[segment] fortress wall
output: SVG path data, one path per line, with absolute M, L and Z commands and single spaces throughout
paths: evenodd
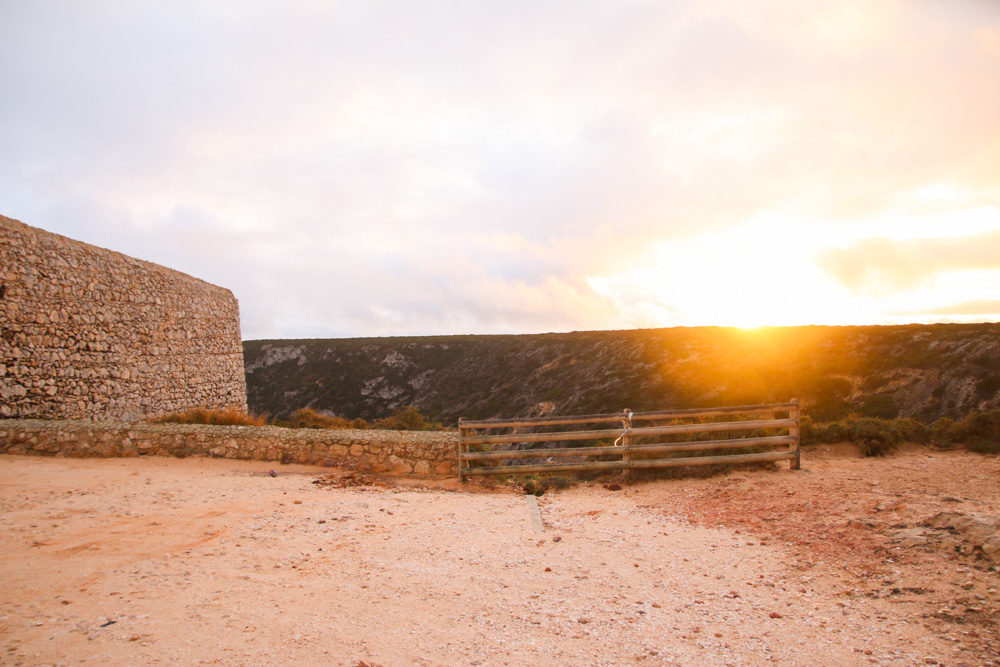
M 0 215 L 0 417 L 131 421 L 193 407 L 246 409 L 246 391 L 237 301 L 230 291 L 167 268 L 41 230 Z
M 388 472 L 426 476 L 452 475 L 457 473 L 457 432 L 333 430 L 174 424 L 130 424 L 75 421 L 21 420 L 0 420 L 0 453 L 78 457 L 124 457 L 144 455 L 185 456 L 196 455 L 235 459 L 290 462 L 343 467 L 361 471 Z

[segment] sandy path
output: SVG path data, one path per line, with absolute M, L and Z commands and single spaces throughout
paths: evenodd
M 360 662 L 385 665 L 848 665 L 985 664 L 992 649 L 955 644 L 947 629 L 922 621 L 914 606 L 878 596 L 854 594 L 876 570 L 863 548 L 835 563 L 820 563 L 808 541 L 777 540 L 759 518 L 716 511 L 743 503 L 718 499 L 738 486 L 741 497 L 762 501 L 817 484 L 818 474 L 762 471 L 709 479 L 643 483 L 613 492 L 593 484 L 538 498 L 543 531 L 532 525 L 526 497 L 507 493 L 467 493 L 444 488 L 397 487 L 325 488 L 311 482 L 329 469 L 282 465 L 274 479 L 266 474 L 272 464 L 198 459 L 71 460 L 5 456 L 0 457 L 0 580 L 0 665 L 103 664 L 356 665 Z M 823 479 L 879 474 L 907 457 L 828 464 Z M 997 461 L 961 455 L 972 466 Z

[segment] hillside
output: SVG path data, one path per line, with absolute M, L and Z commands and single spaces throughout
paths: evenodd
M 961 416 L 975 410 L 1000 410 L 1000 323 L 848 327 L 802 327 L 743 329 L 706 327 L 548 334 L 244 341 L 248 403 L 252 410 L 285 419 L 297 408 L 308 407 L 352 418 L 377 419 L 409 404 L 434 419 L 453 426 L 460 417 L 475 418 L 587 413 L 756 403 L 801 398 L 806 413 L 821 421 L 839 418 L 853 412 L 865 416 L 911 417 L 924 421 Z

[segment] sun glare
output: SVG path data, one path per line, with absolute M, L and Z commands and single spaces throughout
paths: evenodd
M 802 216 L 773 210 L 734 228 L 655 243 L 617 271 L 587 279 L 591 287 L 599 294 L 620 304 L 630 304 L 629 314 L 643 326 L 729 326 L 752 330 L 764 326 L 835 325 L 940 321 L 945 313 L 950 321 L 983 319 L 985 313 L 965 315 L 955 309 L 968 302 L 993 302 L 1000 287 L 1000 270 L 958 264 L 913 275 L 911 263 L 878 262 L 879 257 L 862 257 L 857 268 L 849 265 L 851 271 L 865 271 L 871 265 L 876 284 L 870 285 L 869 275 L 831 271 L 822 258 L 831 252 L 847 252 L 865 242 L 878 241 L 891 250 L 894 244 L 941 238 L 972 237 L 1000 230 L 1000 209 L 992 206 L 963 206 L 963 195 L 946 184 L 934 184 L 913 192 L 900 206 L 879 216 L 849 224 L 842 221 L 802 220 Z M 899 256 L 906 260 L 907 245 L 899 245 Z M 954 203 L 960 207 L 944 210 L 937 205 Z

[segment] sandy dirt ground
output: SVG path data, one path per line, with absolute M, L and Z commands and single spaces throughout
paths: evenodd
M 1000 458 L 913 448 L 884 459 L 862 459 L 844 445 L 807 450 L 799 473 L 778 467 L 699 478 L 630 481 L 617 490 L 609 479 L 535 497 L 429 481 L 353 479 L 330 469 L 221 460 L 152 458 L 96 460 L 0 456 L 0 664 L 8 665 L 450 665 L 1000 665 L 998 573 L 989 561 L 958 537 L 905 547 L 887 535 L 945 510 L 1000 514 Z

